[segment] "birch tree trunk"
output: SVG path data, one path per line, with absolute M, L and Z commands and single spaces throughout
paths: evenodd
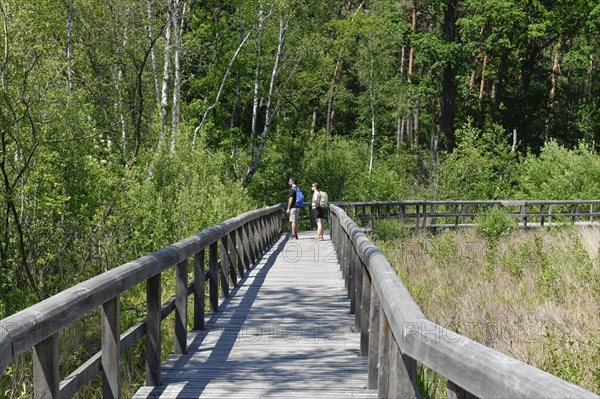
M 278 45 L 270 82 L 269 90 L 266 107 L 265 119 L 265 123 L 261 137 L 261 141 L 257 150 L 257 152 L 248 170 L 245 178 L 243 184 L 244 187 L 248 187 L 258 167 L 259 162 L 263 152 L 269 132 L 271 120 L 273 116 L 272 109 L 273 98 L 275 87 L 275 83 L 279 74 L 280 62 L 283 54 L 283 50 L 287 28 L 287 24 L 282 16 L 280 19 L 280 23 Z
M 249 148 L 250 159 L 253 159 L 254 155 L 254 144 L 257 132 L 258 115 L 259 101 L 260 79 L 261 63 L 260 58 L 262 53 L 263 31 L 264 27 L 263 8 L 262 0 L 260 3 L 259 1 L 258 20 L 258 42 L 256 52 L 256 64 L 254 80 L 253 108 L 252 112 L 251 133 Z
M 171 42 L 172 38 L 174 5 L 172 0 L 167 0 L 168 5 L 167 8 L 167 21 L 165 31 L 164 58 L 161 94 L 161 115 L 160 134 L 158 147 L 160 151 L 166 140 L 166 131 L 168 108 L 168 90 L 170 77 L 171 57 Z
M 71 94 L 73 90 L 72 55 L 72 41 L 73 19 L 73 9 L 72 0 L 67 0 L 66 5 L 67 18 L 66 23 L 66 36 L 67 34 L 66 43 L 66 50 L 67 70 L 68 86 L 69 94 Z
M 343 50 L 341 49 L 339 53 L 338 58 L 335 65 L 330 97 L 329 97 L 328 101 L 326 126 L 326 130 L 327 140 L 331 136 L 334 114 L 333 104 L 337 95 L 337 83 L 339 75 L 341 70 L 342 56 Z
M 179 12 L 180 6 L 180 0 L 175 0 L 174 4 L 175 6 L 173 24 L 175 36 L 174 55 L 174 75 L 172 109 L 171 140 L 170 151 L 174 152 L 176 148 L 176 137 L 180 121 L 180 84 L 181 78 L 180 57 L 180 53 L 182 41 L 182 34 L 184 27 L 185 15 L 187 3 L 184 3 L 181 13 Z
M 115 111 L 117 114 L 118 119 L 121 126 L 121 144 L 125 163 L 127 163 L 127 146 L 126 123 L 125 113 L 123 107 L 123 97 L 121 91 L 121 83 L 123 79 L 124 71 L 121 65 L 117 66 L 117 70 L 115 78 Z M 125 26 L 124 32 L 124 36 L 122 45 L 125 49 L 127 42 L 127 29 Z
M 233 64 L 242 48 L 247 41 L 254 29 L 250 29 L 238 47 L 232 58 L 224 75 L 220 86 L 217 93 L 215 100 L 205 111 L 202 118 L 200 124 L 196 127 L 194 131 L 192 145 L 194 149 L 197 142 L 197 137 L 198 133 L 204 125 L 207 117 L 210 111 L 215 108 L 218 103 L 228 76 L 230 74 Z
M 156 60 L 155 49 L 153 45 L 151 48 L 151 61 L 154 80 L 156 100 L 156 105 L 160 104 L 161 100 L 160 93 L 160 87 L 158 73 L 158 68 Z M 152 5 L 154 0 L 147 0 L 147 6 L 148 22 L 147 26 L 148 34 L 150 41 L 154 41 L 153 27 L 152 18 L 153 10 Z
M 371 59 L 369 75 L 369 91 L 371 114 L 371 135 L 370 150 L 369 173 L 369 177 L 371 173 L 373 166 L 374 151 L 375 135 L 376 134 L 375 123 L 374 89 L 373 74 L 373 59 L 371 55 Z

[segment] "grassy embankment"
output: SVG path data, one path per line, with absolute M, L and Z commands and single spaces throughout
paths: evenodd
M 382 249 L 415 300 L 429 319 L 483 344 L 594 392 L 600 393 L 600 259 L 598 253 L 600 242 L 600 229 L 566 226 L 550 229 L 504 231 L 508 234 L 487 234 L 481 228 L 439 232 L 435 234 L 421 232 L 409 234 L 392 221 L 381 221 L 374 226 L 375 244 Z M 442 392 L 442 384 L 435 378 L 428 377 L 429 389 L 437 398 Z

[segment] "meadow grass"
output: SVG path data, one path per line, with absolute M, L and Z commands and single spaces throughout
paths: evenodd
M 565 226 L 548 229 L 524 230 L 514 229 L 506 235 L 489 240 L 477 229 L 448 230 L 435 233 L 417 232 L 410 234 L 401 231 L 400 238 L 390 239 L 390 234 L 378 234 L 378 231 L 393 231 L 398 228 L 388 225 L 395 222 L 375 223 L 373 234 L 375 244 L 382 249 L 424 314 L 432 321 L 522 361 L 596 393 L 600 393 L 600 271 L 598 252 L 600 232 L 597 228 Z

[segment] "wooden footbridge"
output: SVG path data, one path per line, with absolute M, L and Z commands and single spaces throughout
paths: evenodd
M 330 234 L 325 241 L 314 241 L 311 232 L 302 233 L 297 241 L 282 233 L 282 204 L 245 213 L 154 253 L 120 266 L 0 321 L 0 372 L 4 372 L 16 356 L 32 349 L 35 398 L 70 398 L 101 373 L 104 398 L 121 398 L 120 356 L 140 339 L 145 338 L 146 382 L 134 398 L 263 397 L 318 398 L 343 397 L 418 398 L 417 366 L 429 368 L 447 379 L 447 398 L 499 397 L 592 398 L 600 397 L 430 322 L 421 312 L 381 252 L 371 242 L 347 212 L 363 224 L 376 217 L 395 218 L 414 227 L 470 225 L 474 217 L 494 206 L 502 206 L 525 227 L 555 223 L 596 223 L 600 201 L 472 202 L 406 202 L 349 203 L 330 206 Z M 62 380 L 59 369 L 59 336 L 61 331 L 99 307 L 101 350 Z M 139 283 L 146 283 L 146 318 L 122 333 L 121 329 L 121 296 Z M 166 360 L 160 356 L 166 317 L 174 312 L 174 345 Z M 175 295 L 163 304 L 161 274 L 175 268 Z

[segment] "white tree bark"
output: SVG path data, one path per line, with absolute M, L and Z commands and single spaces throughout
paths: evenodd
M 184 25 L 184 20 L 187 3 L 184 3 L 181 13 L 179 13 L 180 4 L 180 0 L 175 0 L 175 8 L 173 26 L 175 31 L 174 60 L 174 65 L 175 69 L 174 74 L 173 95 L 171 137 L 171 144 L 170 148 L 171 152 L 174 152 L 176 147 L 176 136 L 180 121 L 180 89 L 181 73 L 180 62 L 181 38 Z
M 247 41 L 254 29 L 250 29 L 238 47 L 232 58 L 224 75 L 221 84 L 219 88 L 214 102 L 206 109 L 204 113 L 200 124 L 196 127 L 194 131 L 192 145 L 194 149 L 197 142 L 197 137 L 198 133 L 205 123 L 208 115 L 211 110 L 215 108 L 218 103 L 228 76 L 230 73 L 234 62 L 237 57 L 243 46 Z
M 156 61 L 155 48 L 153 45 L 151 48 L 151 60 L 152 68 L 154 79 L 156 100 L 156 104 L 160 104 L 161 97 L 160 96 L 160 86 L 159 82 L 157 62 Z M 148 0 L 147 3 L 148 25 L 147 23 L 148 36 L 151 42 L 154 40 L 153 35 L 153 26 L 152 19 L 153 9 L 152 5 L 154 0 Z
M 121 66 L 117 66 L 117 72 L 115 78 L 115 111 L 118 115 L 121 127 L 121 143 L 122 147 L 123 155 L 126 159 L 127 151 L 126 119 L 123 107 L 123 103 L 121 89 L 121 84 L 123 77 L 123 69 Z M 127 26 L 124 29 L 124 34 L 122 46 L 125 48 L 127 43 Z
M 167 22 L 165 30 L 165 36 L 164 59 L 162 84 L 161 93 L 161 124 L 159 142 L 159 152 L 166 139 L 166 129 L 168 109 L 168 90 L 170 77 L 171 57 L 171 48 L 173 17 L 173 0 L 167 0 Z
M 371 114 L 371 133 L 370 152 L 369 171 L 369 175 L 371 174 L 373 166 L 375 137 L 376 133 L 375 122 L 374 88 L 373 69 L 373 59 L 371 55 L 371 59 L 369 75 L 369 91 Z
M 263 10 L 263 6 L 262 1 L 259 2 L 258 21 L 258 41 L 256 53 L 256 64 L 254 85 L 253 108 L 252 114 L 251 135 L 249 149 L 249 153 L 251 160 L 254 156 L 254 143 L 257 131 L 257 126 L 259 102 L 260 76 L 261 63 L 260 58 L 262 51 L 262 42 L 264 25 Z
M 261 141 L 256 154 L 248 170 L 243 186 L 247 187 L 250 183 L 258 166 L 261 157 L 264 150 L 270 127 L 270 123 L 274 114 L 272 108 L 273 98 L 276 80 L 279 73 L 280 64 L 283 52 L 283 48 L 285 40 L 285 36 L 287 29 L 287 24 L 282 16 L 280 19 L 280 24 L 278 46 L 271 77 L 266 107 L 265 123 L 261 137 Z
M 67 13 L 66 18 L 66 37 L 67 35 L 66 44 L 66 52 L 67 68 L 68 88 L 70 95 L 73 90 L 73 84 L 72 61 L 72 39 L 73 21 L 73 17 L 72 13 L 73 11 L 72 0 L 67 0 L 66 5 L 66 9 Z

